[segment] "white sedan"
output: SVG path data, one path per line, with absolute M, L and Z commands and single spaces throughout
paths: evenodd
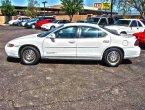
M 70 23 L 70 21 L 68 20 L 55 20 L 51 23 L 43 24 L 41 27 L 42 30 L 49 30 L 57 27 L 61 25 L 62 24 Z
M 134 36 L 123 36 L 115 34 L 109 30 L 104 29 L 94 24 L 80 23 L 68 23 L 70 24 L 61 25 L 58 27 L 46 32 L 37 34 L 29 35 L 14 39 L 6 44 L 5 49 L 6 52 L 9 58 L 10 57 L 20 58 L 22 64 L 32 65 L 38 63 L 40 59 L 65 59 L 84 60 L 102 60 L 109 66 L 118 66 L 124 58 L 125 59 L 134 58 L 139 56 L 141 51 L 138 45 L 138 42 Z
M 139 19 L 121 19 L 119 20 L 113 25 L 106 26 L 104 27 L 115 31 L 119 34 L 133 34 L 139 32 L 143 32 L 145 29 L 145 20 Z

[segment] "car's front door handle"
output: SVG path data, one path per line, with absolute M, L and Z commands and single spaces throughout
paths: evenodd
M 76 42 L 74 41 L 69 41 L 69 43 L 73 43 L 72 44 Z

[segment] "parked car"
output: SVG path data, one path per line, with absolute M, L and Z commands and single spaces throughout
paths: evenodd
M 55 20 L 51 23 L 43 24 L 41 27 L 42 30 L 49 30 L 57 27 L 62 24 L 70 23 L 70 21 L 68 20 Z
M 20 17 L 15 20 L 11 20 L 9 21 L 9 25 L 19 25 L 20 22 L 30 19 L 29 17 Z
M 135 33 L 132 35 L 136 36 L 136 37 L 140 43 L 141 44 L 145 44 L 145 32 L 137 32 L 139 33 Z
M 138 47 L 138 42 L 134 36 L 123 36 L 115 34 L 112 34 L 110 30 L 110 32 L 94 24 L 80 23 L 67 23 L 69 24 L 60 25 L 60 26 L 46 32 L 41 33 L 37 34 L 29 35 L 14 39 L 6 44 L 5 48 L 6 54 L 10 57 L 20 58 L 22 64 L 32 65 L 38 63 L 40 59 L 46 59 L 44 58 L 53 59 L 66 59 L 85 60 L 102 60 L 109 66 L 118 66 L 124 58 L 125 59 L 134 58 L 139 56 L 141 51 L 139 45 Z
M 55 19 L 54 18 L 50 19 L 38 20 L 35 25 L 37 29 L 38 28 L 41 28 L 42 25 L 45 24 L 53 22 Z
M 40 19 L 38 18 L 34 18 L 30 20 L 31 21 L 26 22 L 25 27 L 28 28 L 33 28 L 34 30 L 36 22 Z
M 19 25 L 25 27 L 27 22 L 31 21 L 33 19 L 30 19 L 23 21 L 19 23 Z
M 26 23 L 25 27 L 30 28 L 34 28 L 32 29 L 36 28 L 36 23 L 37 21 L 41 21 L 47 19 L 56 19 L 52 16 L 45 16 L 47 17 L 42 17 L 34 18 L 30 21 Z
M 110 25 L 114 24 L 114 23 L 116 19 L 108 17 L 105 17 L 99 16 L 97 17 L 93 17 L 88 19 L 86 22 L 89 23 L 95 24 L 103 26 L 106 25 Z
M 121 19 L 117 21 L 114 25 L 106 26 L 104 27 L 110 29 L 111 29 L 115 31 L 119 34 L 131 34 L 139 32 L 143 32 L 145 29 L 145 20 L 137 19 Z

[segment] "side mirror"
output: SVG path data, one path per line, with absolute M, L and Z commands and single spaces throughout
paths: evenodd
M 53 33 L 49 35 L 48 38 L 53 39 L 57 38 L 55 37 L 57 36 Z

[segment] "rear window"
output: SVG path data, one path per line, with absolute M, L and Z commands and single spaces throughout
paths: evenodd
M 107 28 L 104 27 L 102 28 L 109 32 L 116 35 L 121 35 L 119 34 L 118 34 L 116 30 L 111 30 Z

